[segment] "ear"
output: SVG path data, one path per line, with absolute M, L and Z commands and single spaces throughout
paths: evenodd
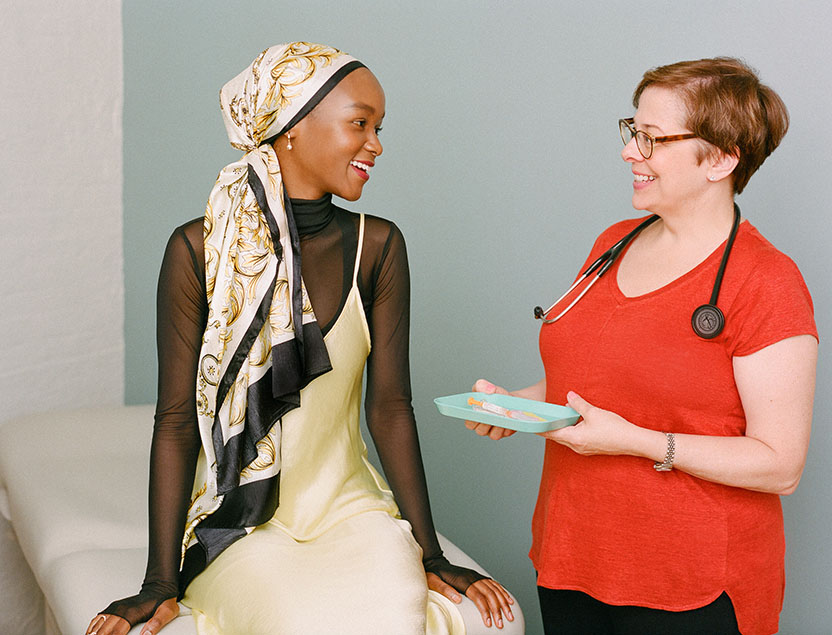
M 306 122 L 309 117 L 307 116 L 302 119 L 291 128 L 288 132 L 281 135 L 276 139 L 273 145 L 276 153 L 280 154 L 281 152 L 288 151 L 289 137 L 291 137 L 291 142 L 293 146 L 301 136 L 303 136 L 306 126 Z
M 309 127 L 314 126 L 315 108 L 313 110 L 297 122 L 289 131 L 292 137 L 292 139 L 299 138 L 307 134 Z
M 707 174 L 708 181 L 717 182 L 731 175 L 738 163 L 740 155 L 739 147 L 735 147 L 732 153 L 725 153 L 718 149 L 716 153 L 709 161 L 709 168 Z
M 287 150 L 288 142 L 288 137 L 284 134 L 276 138 L 272 145 L 276 154 L 279 156 Z M 291 130 L 289 134 L 292 134 Z

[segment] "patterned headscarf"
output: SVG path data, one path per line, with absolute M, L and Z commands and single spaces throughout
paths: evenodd
M 313 379 L 331 369 L 326 347 L 301 278 L 299 241 L 283 186 L 280 167 L 272 142 L 302 119 L 348 73 L 364 65 L 334 48 L 302 41 L 266 48 L 252 64 L 219 91 L 222 112 L 230 143 L 247 154 L 221 171 L 209 197 L 204 222 L 204 244 L 208 316 L 200 353 L 196 388 L 197 412 L 202 444 L 183 545 L 184 564 L 180 590 L 227 546 L 270 518 L 277 507 L 279 487 L 281 416 L 300 405 L 299 391 Z

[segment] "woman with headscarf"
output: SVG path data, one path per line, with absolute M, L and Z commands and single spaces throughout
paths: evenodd
M 159 390 L 151 455 L 149 553 L 145 580 L 139 595 L 116 601 L 93 619 L 87 632 L 105 635 L 126 633 L 130 626 L 149 619 L 141 633 L 154 634 L 177 614 L 176 597 L 192 609 L 199 635 L 277 633 L 456 633 L 465 630 L 454 604 L 465 592 L 477 605 L 487 625 L 511 618 L 510 598 L 500 584 L 445 560 L 433 527 L 411 403 L 408 354 L 409 322 L 409 276 L 403 236 L 393 222 L 336 208 L 331 195 L 357 201 L 382 148 L 378 138 L 386 103 L 378 80 L 358 60 L 327 46 L 297 42 L 269 48 L 220 91 L 221 108 L 231 144 L 247 154 L 221 171 L 202 218 L 176 229 L 167 246 L 158 287 Z M 366 418 L 391 488 L 372 466 L 358 426 L 364 363 L 367 367 Z
M 632 172 L 632 205 L 650 216 L 618 222 L 599 236 L 584 266 L 607 275 L 588 277 L 547 310 L 535 311 L 545 321 L 538 340 L 546 378 L 514 395 L 556 403 L 566 402 L 582 416 L 577 425 L 548 432 L 539 494 L 532 522 L 532 556 L 546 634 L 664 633 L 769 635 L 777 631 L 784 590 L 784 532 L 780 497 L 796 490 L 809 446 L 818 344 L 811 297 L 797 266 L 743 219 L 734 200 L 786 133 L 789 117 L 782 99 L 739 59 L 715 58 L 680 62 L 648 70 L 633 94 L 634 116 L 619 121 L 623 158 Z M 496 440 L 510 431 L 470 422 L 469 427 Z M 474 390 L 506 392 L 481 379 Z

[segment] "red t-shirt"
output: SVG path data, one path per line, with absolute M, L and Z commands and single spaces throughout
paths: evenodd
M 531 556 L 541 587 L 580 590 L 608 604 L 645 606 L 667 610 L 687 610 L 707 605 L 726 590 L 733 602 L 742 634 L 769 634 L 777 632 L 784 587 L 784 532 L 779 496 L 715 484 L 678 471 L 656 472 L 648 459 L 629 456 L 582 456 L 555 442 L 547 441 L 539 494 L 533 518 Z M 658 290 L 627 299 L 617 287 L 617 263 L 560 321 L 540 328 L 540 349 L 546 376 L 546 401 L 565 404 L 567 391 L 573 390 L 594 405 L 614 412 L 637 425 L 654 430 L 704 435 L 737 436 L 745 434 L 745 416 L 733 376 L 732 357 L 748 355 L 785 338 L 805 334 L 817 336 L 810 294 L 795 264 L 766 240 L 747 220 L 739 226 L 717 303 L 727 318 L 723 333 L 709 341 L 695 336 L 690 319 L 695 308 L 709 301 L 724 245 L 691 271 Z M 590 263 L 640 221 L 630 220 L 616 224 L 599 237 L 586 263 Z

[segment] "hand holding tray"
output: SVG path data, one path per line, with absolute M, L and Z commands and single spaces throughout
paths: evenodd
M 441 414 L 452 417 L 524 432 L 539 433 L 574 425 L 581 416 L 571 407 L 520 398 L 508 395 L 469 392 L 437 398 L 434 401 Z M 482 406 L 477 406 L 468 401 L 497 405 L 493 410 L 520 411 L 520 419 L 482 410 Z

